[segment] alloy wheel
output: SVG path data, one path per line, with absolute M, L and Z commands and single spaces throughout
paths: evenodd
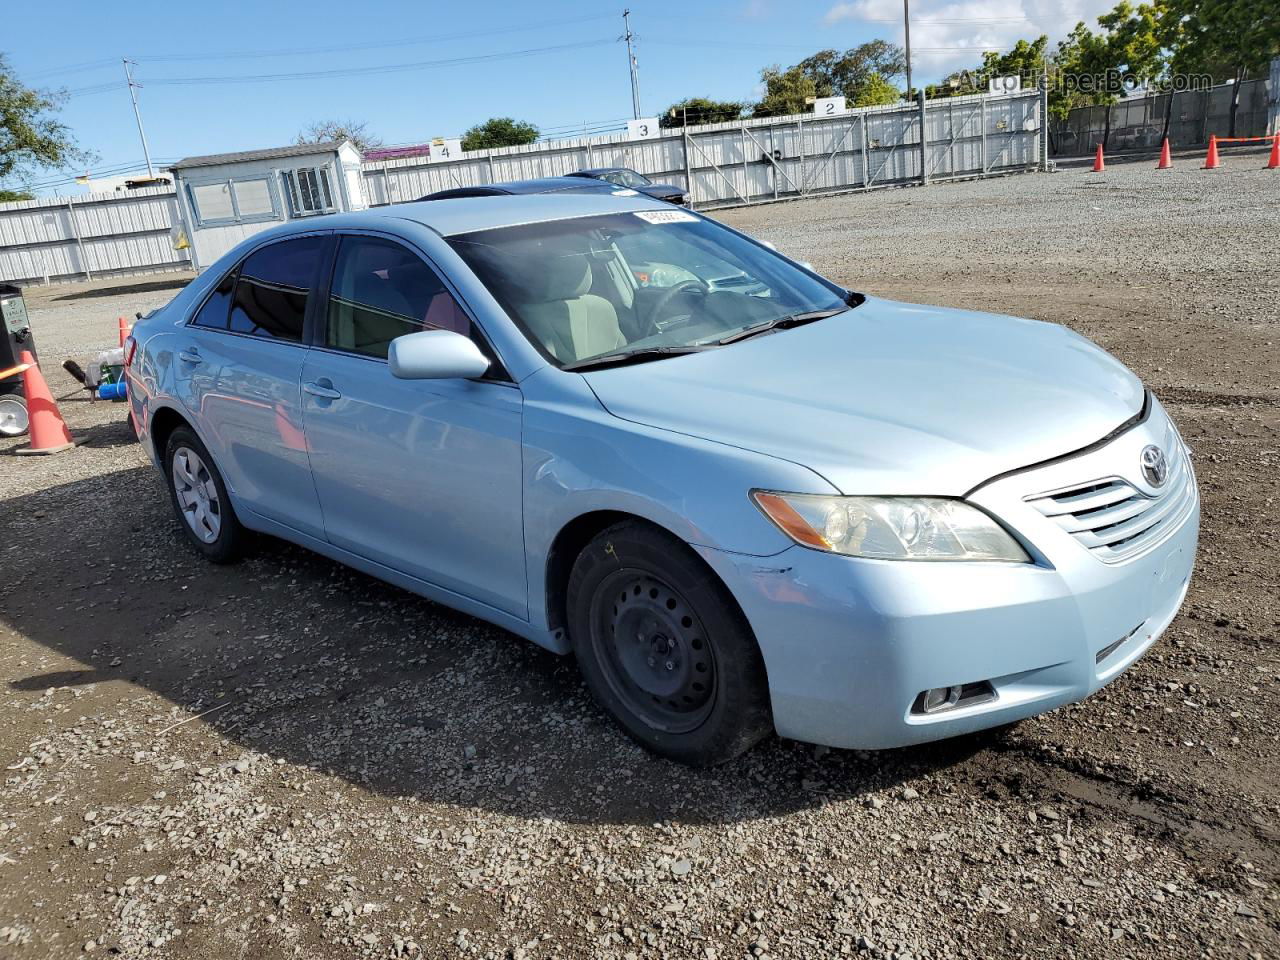
M 178 447 L 174 452 L 172 462 L 172 480 L 178 503 L 185 521 L 198 539 L 205 543 L 212 543 L 217 540 L 222 524 L 222 509 L 217 489 L 209 470 L 198 453 L 187 447 Z

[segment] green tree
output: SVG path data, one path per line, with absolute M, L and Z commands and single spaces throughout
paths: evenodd
M 295 142 L 300 145 L 333 142 L 348 140 L 362 153 L 382 145 L 382 140 L 369 132 L 367 122 L 349 120 L 330 120 L 313 123 L 298 134 Z
M 1230 118 L 1230 135 L 1235 136 L 1240 86 L 1244 80 L 1265 75 L 1271 60 L 1280 54 L 1280 6 L 1271 0 L 1168 0 L 1170 22 L 1165 31 L 1165 40 L 1173 47 L 1172 66 L 1177 73 L 1207 73 L 1219 82 L 1234 81 L 1234 90 Z
M 660 126 L 667 128 L 684 126 L 687 118 L 689 125 L 719 122 L 727 122 L 740 119 L 750 105 L 737 101 L 719 101 L 704 97 L 690 97 L 672 104 L 660 118 Z
M 28 88 L 20 82 L 4 54 L 0 52 L 0 181 L 16 181 L 27 184 L 35 170 L 64 168 L 74 163 L 88 162 L 92 156 L 78 148 L 68 127 L 53 116 L 65 100 L 65 94 Z M 0 199 L 24 199 L 30 196 L 27 190 L 11 187 L 0 191 Z
M 873 73 L 860 85 L 859 90 L 851 105 L 857 107 L 884 105 L 891 105 L 899 102 L 902 97 L 901 90 L 884 77 L 878 73 Z
M 488 149 L 532 143 L 538 139 L 540 132 L 537 126 L 527 122 L 515 120 L 509 117 L 496 117 L 488 120 L 467 130 L 462 139 L 462 148 L 466 151 Z
M 765 86 L 765 96 L 753 107 L 752 114 L 756 117 L 762 117 L 802 113 L 808 111 L 810 101 L 818 95 L 813 78 L 797 65 L 784 70 L 775 64 L 762 70 L 761 79 Z
M 797 66 L 813 80 L 817 97 L 843 96 L 851 103 L 883 103 L 884 86 L 905 73 L 905 55 L 902 47 L 878 38 L 842 52 L 832 49 L 823 50 L 801 61 Z M 865 92 L 869 87 L 876 93 L 869 94 Z

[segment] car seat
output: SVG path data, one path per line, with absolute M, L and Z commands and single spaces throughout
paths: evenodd
M 539 257 L 535 270 L 528 271 L 523 279 L 523 307 L 521 314 L 531 332 L 555 358 L 563 362 L 570 362 L 599 355 L 625 347 L 628 341 L 621 331 L 614 306 L 606 299 L 588 292 L 593 284 L 591 262 L 586 254 L 572 255 Z

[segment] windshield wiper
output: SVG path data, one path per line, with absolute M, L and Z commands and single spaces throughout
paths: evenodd
M 703 344 L 701 345 L 667 346 L 648 347 L 586 359 L 563 365 L 561 369 L 569 371 L 581 371 L 648 361 L 669 356 L 699 352 L 717 346 L 713 344 Z
M 720 345 L 725 345 L 773 331 L 791 328 L 846 312 L 850 306 L 843 306 L 836 308 L 787 315 L 744 328 L 715 342 Z

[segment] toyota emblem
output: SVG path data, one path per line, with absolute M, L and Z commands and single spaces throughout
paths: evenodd
M 1162 449 L 1154 445 L 1148 445 L 1141 452 L 1140 456 L 1142 475 L 1149 485 L 1157 488 L 1163 486 L 1168 476 L 1168 464 L 1167 459 Z

